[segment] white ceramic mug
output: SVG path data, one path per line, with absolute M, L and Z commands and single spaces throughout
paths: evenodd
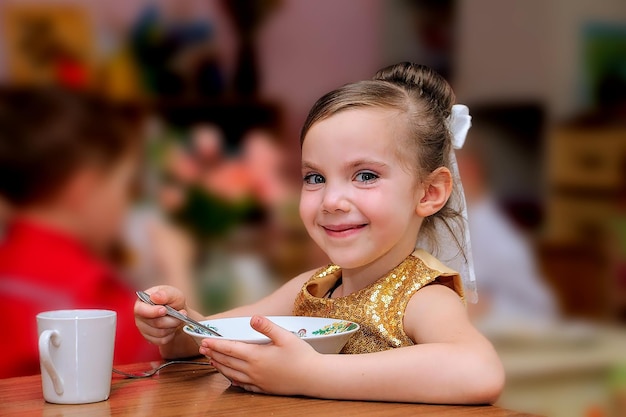
M 37 315 L 43 395 L 47 402 L 63 404 L 76 404 L 97 402 L 108 399 L 110 392 L 117 313 L 112 310 L 61 310 L 44 312 Z

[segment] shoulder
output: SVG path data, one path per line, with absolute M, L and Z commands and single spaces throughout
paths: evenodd
M 414 294 L 408 302 L 404 318 L 404 331 L 416 344 L 434 342 L 451 341 L 450 339 L 473 329 L 468 317 L 465 305 L 459 295 L 453 290 L 447 286 L 438 284 L 432 284 L 426 286 Z
M 431 254 L 421 249 L 416 249 L 411 256 L 422 262 L 430 271 L 428 284 L 432 282 L 435 282 L 451 289 L 463 299 L 464 295 L 464 290 L 462 280 L 459 273 L 446 265 L 445 265 Z
M 320 273 L 327 268 L 318 268 L 309 270 L 300 274 L 289 281 L 283 287 L 287 287 L 295 291 L 294 295 L 301 290 L 306 283 L 319 277 Z

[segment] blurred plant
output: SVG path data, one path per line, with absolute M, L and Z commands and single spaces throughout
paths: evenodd
M 211 19 L 199 18 L 186 2 L 171 2 L 169 12 L 165 2 L 160 6 L 151 2 L 141 11 L 130 32 L 130 49 L 139 69 L 144 88 L 155 97 L 213 97 L 221 95 L 224 89 L 223 75 L 219 67 L 215 48 L 214 25 Z
M 224 139 L 221 130 L 215 125 L 202 124 L 192 127 L 187 135 L 172 131 L 160 135 L 155 142 L 153 157 L 157 159 L 160 180 L 157 189 L 157 197 L 162 208 L 193 235 L 203 241 L 215 240 L 225 236 L 238 225 L 262 222 L 269 211 L 283 204 L 290 197 L 282 175 L 283 154 L 270 133 L 261 131 L 251 131 L 245 137 L 239 154 L 232 156 L 226 155 L 223 150 Z

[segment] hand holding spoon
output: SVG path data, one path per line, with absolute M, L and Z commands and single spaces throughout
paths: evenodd
M 206 326 L 198 322 L 179 312 L 173 308 L 168 305 L 163 305 L 166 309 L 167 313 L 166 314 L 177 319 L 186 323 L 191 326 L 196 328 L 205 333 L 215 336 L 222 337 L 222 335 Z M 136 293 L 139 299 L 144 302 L 151 305 L 158 305 L 152 301 L 149 294 L 143 291 L 137 291 Z

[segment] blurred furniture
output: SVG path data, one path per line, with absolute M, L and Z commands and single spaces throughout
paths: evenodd
M 603 416 L 623 416 L 624 409 L 617 410 L 621 387 L 612 386 L 611 373 L 626 362 L 626 330 L 619 327 L 604 327 L 596 328 L 579 324 L 559 324 L 550 329 L 545 329 L 539 334 L 525 334 L 520 328 L 519 337 L 514 341 L 506 343 L 495 341 L 496 349 L 503 363 L 507 377 L 507 382 L 504 392 L 497 404 L 501 406 L 554 417 L 581 417 L 594 415 Z M 602 410 L 596 414 L 592 414 L 592 410 Z
M 602 248 L 592 244 L 562 241 L 558 242 L 545 240 L 538 245 L 538 256 L 544 277 L 558 299 L 560 310 L 566 317 L 605 319 L 611 315 L 610 296 L 609 262 Z
M 625 253 L 621 253 L 618 247 L 619 231 L 616 225 L 622 216 L 626 220 L 626 211 L 619 213 L 620 200 L 624 200 L 626 165 L 626 127 L 603 124 L 584 123 L 557 127 L 548 134 L 547 153 L 547 203 L 544 241 L 539 251 L 546 276 L 560 296 L 563 309 L 567 315 L 600 318 L 614 318 L 621 315 L 626 305 L 626 291 L 620 289 L 615 265 L 624 260 Z
M 163 369 L 159 375 L 149 379 L 129 380 L 114 376 L 110 400 L 97 403 L 78 405 L 60 405 L 47 403 L 43 400 L 40 375 L 0 380 L 0 414 L 4 416 L 47 415 L 80 416 L 124 416 L 128 415 L 151 416 L 194 415 L 229 416 L 237 415 L 256 416 L 305 416 L 309 415 L 342 416 L 405 416 L 409 415 L 432 416 L 449 416 L 520 417 L 532 415 L 507 410 L 493 406 L 441 406 L 416 404 L 326 400 L 298 397 L 286 397 L 254 394 L 230 387 L 230 382 L 209 367 L 187 365 Z M 121 370 L 127 372 L 139 372 L 152 368 L 154 364 L 146 363 L 122 366 Z
M 607 221 L 613 213 L 617 196 L 624 184 L 626 153 L 626 128 L 616 127 L 573 127 L 556 128 L 549 137 L 548 148 L 548 185 L 551 193 L 548 208 L 548 235 L 554 240 L 567 242 L 588 243 L 590 239 L 600 238 L 606 233 Z

